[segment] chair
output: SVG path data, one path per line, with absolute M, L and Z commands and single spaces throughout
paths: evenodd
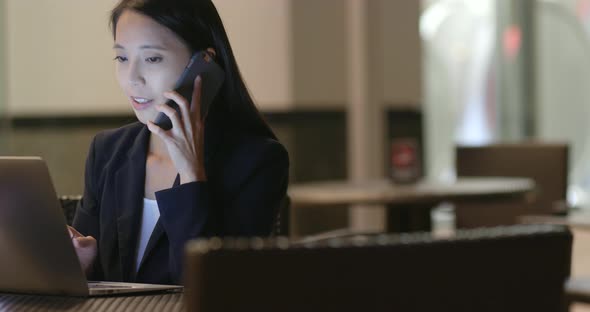
M 564 284 L 570 272 L 572 235 L 566 227 L 521 225 L 508 227 L 462 230 L 453 239 L 436 239 L 428 234 L 416 234 L 353 236 L 302 243 L 290 241 L 284 238 L 275 240 L 251 239 L 213 239 L 193 241 L 188 244 L 185 277 L 187 311 L 207 312 L 212 311 L 337 311 L 341 312 L 356 311 L 380 312 L 385 311 L 538 311 L 565 311 Z
M 283 236 L 288 237 L 290 228 L 290 209 L 291 201 L 288 195 L 281 200 L 279 208 L 273 230 L 272 236 Z
M 287 195 L 281 202 L 279 208 L 276 219 L 275 223 L 273 226 L 273 236 L 289 236 L 289 224 L 290 220 L 289 216 L 290 212 L 290 199 Z M 73 196 L 64 196 L 58 197 L 63 210 L 68 225 L 72 225 L 75 215 L 77 207 L 82 197 L 83 196 L 77 195 Z
M 523 218 L 523 222 L 530 224 L 548 224 L 568 226 L 573 234 L 572 259 L 572 275 L 566 283 L 565 288 L 566 299 L 570 305 L 590 305 L 590 250 L 588 247 L 590 243 L 590 215 L 586 213 L 573 213 L 565 217 L 560 216 L 552 217 L 548 217 L 536 216 Z M 578 307 L 576 306 L 572 311 L 578 311 Z
M 520 204 L 513 204 L 492 202 L 472 204 L 456 204 L 456 224 L 458 228 L 463 228 L 517 224 L 519 216 L 528 215 L 549 215 L 567 212 L 565 203 L 568 179 L 568 144 L 532 143 L 517 143 L 515 144 L 498 144 L 474 147 L 459 146 L 456 150 L 456 168 L 458 177 L 489 176 L 518 177 L 525 177 L 533 179 L 536 185 L 536 195 L 531 202 Z
M 78 195 L 74 195 L 72 196 L 60 196 L 59 199 L 65 218 L 66 216 L 66 221 L 68 225 L 72 225 L 75 215 L 77 207 L 82 197 L 82 196 Z

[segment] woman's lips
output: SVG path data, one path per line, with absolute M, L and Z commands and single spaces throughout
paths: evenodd
M 130 100 L 133 106 L 136 110 L 143 110 L 148 108 L 153 101 L 154 100 L 137 97 L 132 97 L 134 96 L 130 97 Z

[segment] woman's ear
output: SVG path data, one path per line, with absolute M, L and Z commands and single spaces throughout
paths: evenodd
M 216 58 L 217 54 L 216 55 L 216 50 L 214 48 L 210 47 L 211 48 L 207 48 L 206 50 L 209 54 L 213 56 L 213 58 Z

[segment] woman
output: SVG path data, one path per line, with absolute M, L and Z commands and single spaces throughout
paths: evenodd
M 127 95 L 139 122 L 98 134 L 92 142 L 86 164 L 84 196 L 70 230 L 79 259 L 89 279 L 164 284 L 179 284 L 181 280 L 184 244 L 190 239 L 213 236 L 269 236 L 281 200 L 285 197 L 288 180 L 288 154 L 257 111 L 241 77 L 221 20 L 211 0 L 122 0 L 112 12 L 111 21 L 113 29 L 117 79 L 123 91 Z M 214 101 L 207 116 L 200 116 L 200 98 L 201 78 L 196 79 L 191 103 L 172 90 L 192 54 L 207 49 L 225 72 L 225 81 Z M 152 122 L 161 111 L 172 120 L 173 128 L 167 132 Z M 170 99 L 179 105 L 180 113 L 163 104 Z

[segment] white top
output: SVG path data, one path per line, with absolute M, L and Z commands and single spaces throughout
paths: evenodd
M 151 235 L 160 216 L 158 205 L 156 200 L 152 200 L 145 198 L 143 200 L 143 207 L 142 220 L 140 230 L 139 240 L 136 263 L 136 271 L 138 270 L 140 265 Z

